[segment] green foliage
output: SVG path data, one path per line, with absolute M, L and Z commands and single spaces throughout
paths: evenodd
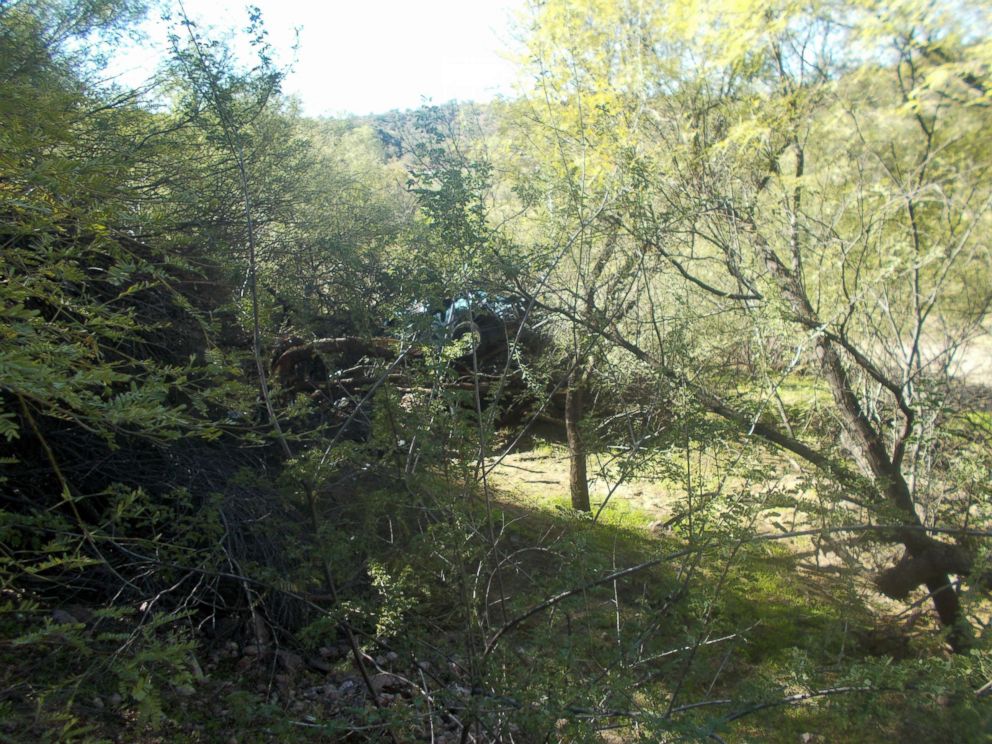
M 980 634 L 970 652 L 947 657 L 925 615 L 923 590 L 893 611 L 853 569 L 884 568 L 898 558 L 882 533 L 835 533 L 836 528 L 906 518 L 906 510 L 879 503 L 887 485 L 850 440 L 850 400 L 907 481 L 922 524 L 973 530 L 955 542 L 985 566 L 990 512 L 987 392 L 938 368 L 988 323 L 988 41 L 943 4 L 689 3 L 639 7 L 603 0 L 554 0 L 532 7 L 529 94 L 491 109 L 450 106 L 364 122 L 306 121 L 288 101 L 257 9 L 246 30 L 258 65 L 247 65 L 183 16 L 174 25 L 173 53 L 150 96 L 106 88 L 95 73 L 142 12 L 139 3 L 84 0 L 0 5 L 0 400 L 0 737 L 45 741 L 121 739 L 375 740 L 424 738 L 447 717 L 482 740 L 599 741 L 608 726 L 623 740 L 871 740 L 985 741 L 990 729 L 986 702 L 974 694 L 990 676 L 985 582 L 966 577 L 953 590 Z M 554 479 L 563 385 L 587 393 L 578 417 L 591 479 L 611 489 L 592 514 L 576 512 Z M 389 362 L 314 352 L 312 387 L 283 384 L 259 398 L 259 380 L 286 346 L 348 335 L 358 350 L 384 332 L 401 339 Z M 482 330 L 440 328 L 435 313 L 454 300 L 504 302 L 528 307 L 514 350 L 479 360 Z M 550 421 L 528 455 L 502 467 L 500 445 L 523 440 L 494 426 L 525 409 Z M 417 684 L 370 705 L 352 645 L 373 677 L 389 667 Z M 839 348 L 847 390 L 821 376 L 815 350 L 825 337 Z M 326 682 L 341 697 L 303 714 Z M 793 441 L 788 458 L 755 443 Z M 774 257 L 801 281 L 782 285 Z M 283 653 L 305 649 L 310 670 Z M 642 486 L 664 503 L 636 499 Z

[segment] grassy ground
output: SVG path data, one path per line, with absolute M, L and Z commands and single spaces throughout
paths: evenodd
M 986 741 L 984 715 L 960 690 L 946 694 L 927 687 L 926 680 L 963 679 L 965 665 L 946 655 L 927 612 L 884 600 L 828 558 L 820 555 L 820 571 L 808 557 L 812 545 L 807 538 L 769 543 L 746 543 L 734 548 L 716 520 L 706 527 L 725 543 L 692 558 L 679 558 L 611 586 L 597 588 L 562 613 L 570 615 L 565 630 L 550 617 L 544 630 L 531 627 L 516 642 L 540 644 L 554 628 L 577 640 L 573 654 L 586 660 L 590 677 L 613 675 L 634 688 L 607 696 L 618 706 L 644 711 L 642 719 L 617 720 L 609 734 L 599 733 L 603 741 L 676 741 L 670 727 L 682 727 L 691 740 L 693 726 L 718 726 L 721 741 L 816 742 Z M 568 510 L 568 460 L 562 447 L 544 445 L 503 458 L 491 471 L 491 484 L 508 512 L 527 515 L 527 521 L 514 523 L 521 540 L 584 534 L 579 546 L 554 545 L 563 556 L 598 555 L 602 573 L 680 550 L 702 535 L 688 536 L 684 523 L 663 528 L 685 505 L 677 484 L 660 478 L 633 477 L 618 485 L 606 476 L 590 482 L 594 512 L 609 498 L 597 522 L 579 521 Z M 759 509 L 752 520 L 752 529 L 767 534 L 795 517 L 778 509 Z M 532 604 L 562 583 L 516 582 L 513 587 Z M 793 473 L 759 485 L 770 493 L 798 488 L 797 476 Z M 567 580 L 560 569 L 534 564 L 529 569 Z M 666 605 L 673 593 L 680 594 L 673 607 Z M 651 715 L 669 713 L 653 725 Z M 664 607 L 660 622 L 652 616 Z
M 387 692 L 376 709 L 368 700 L 353 658 L 333 624 L 252 651 L 252 637 L 178 649 L 177 665 L 197 654 L 203 675 L 161 684 L 152 715 L 164 710 L 165 723 L 148 726 L 140 699 L 118 684 L 80 693 L 64 740 L 167 742 L 387 741 L 380 723 L 388 718 L 400 741 L 550 743 L 719 741 L 744 743 L 989 742 L 990 705 L 973 694 L 992 674 L 986 656 L 948 656 L 926 610 L 882 601 L 863 582 L 826 559 L 817 571 L 808 538 L 756 542 L 749 537 L 803 525 L 786 500 L 812 491 L 789 464 L 722 450 L 684 462 L 678 453 L 657 456 L 617 484 L 621 466 L 607 455 L 593 456 L 591 490 L 596 519 L 569 509 L 567 452 L 558 445 L 540 443 L 491 464 L 489 504 L 439 477 L 416 492 L 360 487 L 336 512 L 342 531 L 376 543 L 381 563 L 371 573 L 383 578 L 351 605 L 371 673 L 398 676 L 417 683 Z M 0 730 L 0 742 L 60 737 L 32 720 L 32 711 L 0 708 L 18 727 Z M 1 684 L 19 685 L 26 659 L 13 653 Z M 680 519 L 688 505 L 683 467 L 688 466 L 698 514 Z M 731 458 L 742 474 L 721 481 L 722 458 Z M 633 565 L 643 567 L 614 581 L 601 579 Z M 475 722 L 464 738 L 458 722 Z

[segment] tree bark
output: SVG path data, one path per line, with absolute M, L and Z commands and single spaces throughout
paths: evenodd
M 587 512 L 591 511 L 587 473 L 587 454 L 582 436 L 580 423 L 584 412 L 584 389 L 585 374 L 576 364 L 568 380 L 565 404 L 565 425 L 570 463 L 570 490 L 572 507 L 577 510 Z
M 846 346 L 825 329 L 817 344 L 820 367 L 831 388 L 841 420 L 871 470 L 867 475 L 870 492 L 862 506 L 870 508 L 887 503 L 900 511 L 903 526 L 895 525 L 887 530 L 893 542 L 906 547 L 908 558 L 878 577 L 879 589 L 896 598 L 925 584 L 942 625 L 950 629 L 949 640 L 955 650 L 964 651 L 970 644 L 970 635 L 963 621 L 959 597 L 948 575 L 967 576 L 992 592 L 992 577 L 976 576 L 975 556 L 961 546 L 942 542 L 930 536 L 918 516 L 912 494 L 898 463 L 888 456 L 882 436 L 874 429 L 861 409 L 837 350 Z M 706 409 L 733 423 L 749 436 L 758 436 L 773 445 L 791 452 L 827 473 L 843 486 L 862 494 L 864 483 L 847 465 L 795 438 L 734 408 L 709 391 L 668 367 L 658 358 L 627 338 L 615 327 L 601 327 L 586 319 L 539 302 L 527 295 L 541 309 L 560 313 L 587 330 L 598 332 L 643 362 L 653 366 L 674 383 L 686 386 Z M 796 321 L 808 328 L 823 328 L 804 292 L 788 281 L 789 271 L 769 249 L 764 258 L 791 307 Z
M 948 574 L 948 558 L 955 564 L 953 546 L 947 546 L 926 534 L 918 514 L 912 492 L 899 465 L 889 455 L 882 435 L 864 413 L 837 348 L 827 334 L 819 334 L 816 341 L 816 354 L 820 369 L 830 388 L 841 422 L 870 471 L 870 476 L 880 496 L 898 510 L 907 529 L 892 528 L 897 540 L 904 545 L 916 571 L 917 586 L 925 583 L 943 626 L 950 628 L 949 641 L 956 652 L 968 647 L 968 634 L 963 625 L 959 598 Z M 758 243 L 769 271 L 777 282 L 798 321 L 806 327 L 821 327 L 821 323 L 798 277 L 784 265 L 772 248 L 759 238 Z M 884 589 L 884 581 L 878 584 Z

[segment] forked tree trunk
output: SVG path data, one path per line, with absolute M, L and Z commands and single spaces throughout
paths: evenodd
M 576 366 L 568 380 L 565 404 L 565 425 L 570 463 L 570 490 L 572 507 L 577 510 L 587 512 L 591 511 L 587 473 L 587 454 L 582 436 L 580 423 L 584 413 L 584 392 L 585 374 Z

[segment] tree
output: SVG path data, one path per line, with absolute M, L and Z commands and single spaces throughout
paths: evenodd
M 533 9 L 533 29 L 528 41 L 529 96 L 507 108 L 512 121 L 506 133 L 516 160 L 509 180 L 526 213 L 511 226 L 516 241 L 534 245 L 527 274 L 517 277 L 516 289 L 554 319 L 552 335 L 558 357 L 555 362 L 564 390 L 564 427 L 569 451 L 571 504 L 576 510 L 590 512 L 588 462 L 590 432 L 585 421 L 598 383 L 616 376 L 601 330 L 603 322 L 623 324 L 637 310 L 636 273 L 630 270 L 637 260 L 622 232 L 607 218 L 629 187 L 629 172 L 620 165 L 629 152 L 637 147 L 640 109 L 626 94 L 634 84 L 638 73 L 632 65 L 618 64 L 616 50 L 632 48 L 640 30 L 620 6 L 598 3 L 556 3 Z
M 987 86 L 981 76 L 988 42 L 970 36 L 948 6 L 904 5 L 890 11 L 866 5 L 792 7 L 763 3 L 658 8 L 643 12 L 610 3 L 549 3 L 541 7 L 537 33 L 555 33 L 573 39 L 600 39 L 618 15 L 633 14 L 634 38 L 620 37 L 615 45 L 591 44 L 572 54 L 562 72 L 546 72 L 562 88 L 578 80 L 633 81 L 609 87 L 627 110 L 639 111 L 640 127 L 628 139 L 620 161 L 632 184 L 602 217 L 634 241 L 644 259 L 638 270 L 680 278 L 690 298 L 723 320 L 697 326 L 695 337 L 718 332 L 731 348 L 740 348 L 740 333 L 757 340 L 756 353 L 765 359 L 757 398 L 720 392 L 728 380 L 725 363 L 687 373 L 664 358 L 664 320 L 653 320 L 661 344 L 645 343 L 618 320 L 591 319 L 572 309 L 558 308 L 566 317 L 689 389 L 706 409 L 739 426 L 742 432 L 795 455 L 829 479 L 837 491 L 823 525 L 860 515 L 907 552 L 898 565 L 878 576 L 879 587 L 896 597 L 924 584 L 956 649 L 968 646 L 955 574 L 982 586 L 984 573 L 966 539 L 949 543 L 931 530 L 964 528 L 964 499 L 937 509 L 920 469 L 942 437 L 926 424 L 940 418 L 937 390 L 950 384 L 933 374 L 938 361 L 982 327 L 990 297 L 967 277 L 988 276 L 989 156 L 979 132 L 988 125 Z M 778 425 L 763 412 L 792 365 L 771 364 L 775 346 L 816 373 L 830 391 L 842 441 L 801 436 L 786 416 Z

